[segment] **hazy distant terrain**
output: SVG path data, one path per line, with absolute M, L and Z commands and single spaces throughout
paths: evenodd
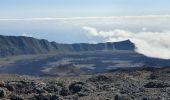
M 124 41 L 93 44 L 82 43 L 78 44 L 59 44 L 55 42 L 50 42 L 46 40 L 39 40 L 34 38 L 28 37 L 5 36 L 0 36 L 0 54 L 1 58 L 0 65 L 0 73 L 9 73 L 14 74 L 14 73 L 23 75 L 44 76 L 66 76 L 75 75 L 88 74 L 101 73 L 119 69 L 124 69 L 134 67 L 162 67 L 170 65 L 170 61 L 161 59 L 151 58 L 142 55 L 135 52 L 135 45 L 128 40 Z
M 70 53 L 62 54 L 44 55 L 24 60 L 19 60 L 15 62 L 9 64 L 5 64 L 0 67 L 0 73 L 13 73 L 25 75 L 44 76 L 44 75 L 61 76 L 77 75 L 84 74 L 89 74 L 105 72 L 112 70 L 114 70 L 120 68 L 139 67 L 161 67 L 170 65 L 170 64 L 169 60 L 164 60 L 152 58 L 149 58 L 143 55 L 127 50 L 116 50 L 114 51 L 100 51 L 84 52 Z

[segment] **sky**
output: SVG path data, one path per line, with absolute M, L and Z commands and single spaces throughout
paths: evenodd
M 170 1 L 168 0 L 1 0 L 0 3 L 0 9 L 1 15 L 0 13 L 0 18 L 35 18 L 44 17 L 80 17 L 99 16 L 106 16 L 135 15 L 143 15 L 147 14 L 151 15 L 156 14 L 169 14 L 170 12 L 170 5 L 169 7 Z
M 134 43 L 136 47 L 136 51 L 142 54 L 146 55 L 150 57 L 154 57 L 166 59 L 170 59 L 170 40 L 169 42 L 170 34 L 170 0 L 0 0 L 0 35 L 21 36 L 25 36 L 32 37 L 40 39 L 46 39 L 50 41 L 54 41 L 60 43 L 88 43 L 111 42 L 120 41 L 129 39 Z

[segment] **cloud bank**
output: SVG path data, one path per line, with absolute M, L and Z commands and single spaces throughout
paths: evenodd
M 48 21 L 53 20 L 51 21 L 58 20 L 69 20 L 67 21 L 72 20 L 100 20 L 115 19 L 149 19 L 147 18 L 151 19 L 156 18 L 156 19 L 161 18 L 167 19 L 165 18 L 170 18 L 170 15 L 142 15 L 140 16 L 117 16 L 103 17 L 56 17 L 58 18 L 53 17 L 39 18 L 7 18 L 9 19 L 5 18 L 0 18 L 0 21 Z
M 20 36 L 31 37 L 33 36 L 29 34 L 24 32 L 25 33 L 20 34 L 22 35 Z
M 143 54 L 147 56 L 152 57 L 164 59 L 170 59 L 170 31 L 158 32 L 148 32 L 144 31 L 140 32 L 136 32 L 136 33 L 124 30 L 116 29 L 108 31 L 101 31 L 96 29 L 92 27 L 88 27 L 86 26 L 82 28 L 86 31 L 87 36 L 93 40 L 93 42 L 100 42 L 96 40 L 99 38 L 103 42 L 113 42 L 117 41 L 126 40 L 128 39 L 132 41 L 135 45 L 137 49 L 136 48 L 136 52 Z

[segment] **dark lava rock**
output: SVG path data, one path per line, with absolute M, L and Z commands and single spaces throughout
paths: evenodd
M 6 83 L 6 88 L 10 91 L 12 91 L 16 93 L 28 94 L 29 93 L 36 93 L 40 94 L 41 93 L 45 93 L 46 91 L 45 92 L 44 87 L 46 87 L 46 84 L 41 83 L 37 83 L 33 81 L 10 81 Z
M 160 82 L 150 82 L 145 85 L 143 86 L 146 88 L 163 88 L 170 87 L 170 85 L 166 83 Z
M 120 95 L 122 94 L 119 94 L 115 95 L 115 96 L 114 100 L 131 100 L 128 96 Z
M 54 96 L 51 96 L 51 100 L 63 100 L 60 96 L 56 95 L 52 95 Z
M 23 98 L 17 95 L 12 95 L 10 98 L 10 100 L 25 100 Z
M 6 86 L 9 91 L 23 92 L 27 92 L 31 90 L 30 89 L 32 89 L 35 87 L 35 83 L 33 82 L 19 81 L 10 81 L 8 82 L 7 82 Z M 31 92 L 32 92 L 33 91 L 31 91 Z
M 41 95 L 36 95 L 32 98 L 29 100 L 50 100 L 50 96 L 44 95 L 43 95 L 39 94 Z
M 1 88 L 0 89 L 0 98 L 2 98 L 6 96 L 6 92 L 5 89 Z
M 61 86 L 57 84 L 49 83 L 46 85 L 47 86 L 43 88 L 49 93 L 57 93 L 62 90 L 62 86 Z
M 84 92 L 79 92 L 77 93 L 79 97 L 88 96 L 88 93 Z
M 109 76 L 101 75 L 97 75 L 99 76 L 95 76 L 91 78 L 89 78 L 89 81 L 94 82 L 103 82 L 107 83 L 112 81 L 112 80 Z
M 63 87 L 61 91 L 58 93 L 62 96 L 66 96 L 71 95 L 71 93 L 68 88 L 64 87 Z
M 74 82 L 69 85 L 69 89 L 72 95 L 73 94 L 77 94 L 79 97 L 86 96 L 95 91 L 96 91 L 96 86 L 93 85 L 89 83 L 79 82 Z
M 151 74 L 150 76 L 151 77 L 149 78 L 153 80 L 157 78 L 157 76 L 153 74 Z
M 73 94 L 76 93 L 80 92 L 82 90 L 83 86 L 85 83 L 81 82 L 74 82 L 76 83 L 72 83 L 69 87 L 69 89 Z
M 149 98 L 145 97 L 143 98 L 141 99 L 143 100 L 149 100 Z
M 46 93 L 46 90 L 43 88 L 46 88 L 46 84 L 44 83 L 36 83 L 35 87 L 33 89 L 34 92 L 39 94 L 44 93 Z
M 22 79 L 13 79 L 13 76 L 5 76 L 7 77 L 0 76 L 3 82 L 4 81 L 0 87 L 0 100 L 28 100 L 26 99 L 33 100 L 168 100 L 169 97 L 170 99 L 170 83 L 169 74 L 162 73 L 160 69 L 159 76 L 157 75 L 159 74 L 153 74 L 156 75 L 156 79 L 152 80 L 150 79 L 150 75 L 154 72 L 146 71 L 137 71 L 136 73 L 141 75 L 138 75 L 127 72 L 117 72 L 113 74 L 111 73 L 105 73 L 94 75 L 80 76 L 82 77 L 76 76 L 78 77 L 62 77 L 58 78 L 52 77 L 53 78 L 47 77 L 42 77 L 38 78 L 34 77 L 28 77 L 27 75 L 28 80 L 24 78 L 20 77 L 18 77 Z M 161 79 L 165 77 L 165 78 L 167 80 Z M 9 81 L 8 77 L 11 77 Z M 13 81 L 11 81 L 12 78 Z M 4 80 L 2 79 L 5 78 Z
M 41 95 L 36 95 L 33 97 L 28 100 L 64 100 L 58 95 L 45 95 L 39 94 Z

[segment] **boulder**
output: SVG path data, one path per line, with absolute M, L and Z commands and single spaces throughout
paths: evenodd
M 5 86 L 5 82 L 1 80 L 0 83 L 0 87 L 4 87 Z
M 69 90 L 74 94 L 79 92 L 83 89 L 83 85 L 86 83 L 80 82 L 74 82 L 76 83 L 72 83 L 69 87 Z
M 66 96 L 71 95 L 71 93 L 68 88 L 64 87 L 63 87 L 61 91 L 58 93 L 62 96 Z
M 6 96 L 7 94 L 6 90 L 2 88 L 0 88 L 0 98 L 2 98 Z

